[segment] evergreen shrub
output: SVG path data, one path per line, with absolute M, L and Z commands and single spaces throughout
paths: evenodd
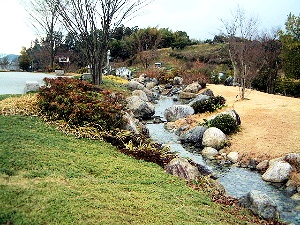
M 239 127 L 237 124 L 236 120 L 231 116 L 227 114 L 221 114 L 219 115 L 218 115 L 213 119 L 209 121 L 206 121 L 205 125 L 209 127 L 214 127 L 218 128 L 223 131 L 223 133 L 227 134 L 231 134 L 237 132 Z
M 197 113 L 213 112 L 216 110 L 223 107 L 225 105 L 226 101 L 224 97 L 220 96 L 214 96 L 216 97 L 212 97 L 206 100 L 195 102 L 192 106 L 194 109 L 196 114 Z

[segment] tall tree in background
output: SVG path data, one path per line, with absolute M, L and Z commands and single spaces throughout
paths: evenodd
M 58 38 L 62 36 L 61 35 L 59 29 L 59 22 L 58 18 L 59 18 L 58 10 L 59 0 L 20 0 L 23 4 L 31 19 L 32 26 L 36 29 L 38 33 L 42 33 L 42 35 L 47 37 L 43 40 L 48 43 L 45 45 L 47 50 L 49 53 L 49 64 L 50 68 L 54 69 L 54 61 L 56 54 L 57 49 L 61 40 Z
M 27 52 L 25 47 L 22 47 L 22 49 L 20 53 L 19 60 L 19 65 L 20 69 L 24 70 L 25 71 L 29 71 L 30 66 L 31 62 L 30 58 Z
M 255 81 L 255 88 L 259 89 L 260 91 L 264 91 L 270 94 L 274 94 L 275 92 L 275 88 L 276 80 L 278 76 L 278 72 L 281 67 L 280 59 L 281 47 L 281 43 L 278 38 L 278 30 L 274 30 L 269 33 L 265 32 L 260 36 L 259 41 L 261 42 L 263 54 L 262 61 L 263 59 L 263 65 L 259 72 L 259 76 Z
M 139 59 L 145 69 L 149 68 L 150 62 L 150 61 L 154 60 L 157 56 L 157 49 L 161 41 L 161 34 L 157 28 L 153 28 L 149 27 L 148 28 L 139 30 L 133 34 L 133 38 L 136 45 L 137 53 Z
M 258 22 L 257 18 L 253 17 L 248 18 L 244 10 L 238 7 L 233 16 L 232 20 L 226 21 L 222 20 L 225 30 L 225 35 L 227 38 L 229 46 L 229 53 L 232 64 L 234 71 L 234 82 L 240 83 L 241 87 L 241 91 L 240 95 L 241 99 L 245 99 L 245 93 L 246 87 L 250 85 L 255 76 L 257 76 L 259 67 L 261 67 L 260 63 L 262 62 L 259 58 L 261 57 L 260 50 L 261 47 L 258 42 L 254 40 L 258 33 L 257 26 Z
M 283 69 L 285 73 L 285 75 L 289 78 L 300 79 L 300 68 L 299 64 L 300 60 L 300 16 L 296 16 L 291 14 L 289 14 L 287 20 L 285 24 L 285 31 L 281 31 L 280 34 L 280 40 L 282 44 L 282 52 L 281 56 L 283 63 Z
M 62 18 L 62 21 L 69 33 L 80 40 L 83 44 L 82 49 L 86 56 L 91 66 L 93 80 L 94 84 L 100 85 L 102 81 L 102 71 L 108 48 L 111 32 L 123 22 L 124 20 L 133 18 L 140 9 L 147 5 L 148 0 L 60 0 L 59 11 Z

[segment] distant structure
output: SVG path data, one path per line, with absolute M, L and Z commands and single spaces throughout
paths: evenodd
M 117 69 L 116 70 L 116 76 L 118 76 L 122 78 L 130 80 L 131 78 L 132 80 L 132 71 L 125 67 L 121 67 Z
M 163 64 L 162 62 L 156 62 L 154 66 L 156 68 L 161 68 Z

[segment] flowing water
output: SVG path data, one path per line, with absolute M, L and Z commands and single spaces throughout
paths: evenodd
M 292 224 L 300 224 L 300 201 L 294 200 L 285 192 L 284 188 L 275 186 L 270 183 L 263 181 L 259 173 L 242 168 L 234 167 L 221 167 L 202 158 L 201 154 L 189 151 L 182 146 L 178 141 L 178 136 L 175 134 L 165 129 L 163 123 L 158 124 L 148 123 L 147 125 L 151 138 L 156 141 L 163 144 L 167 144 L 173 152 L 178 152 L 181 156 L 190 158 L 197 163 L 204 164 L 219 176 L 218 180 L 225 188 L 228 195 L 238 198 L 245 195 L 253 190 L 258 190 L 269 196 L 276 204 L 280 214 L 280 218 L 285 221 Z M 162 96 L 161 98 L 155 106 L 156 111 L 155 116 L 163 118 L 165 109 L 175 104 L 180 104 L 174 102 L 171 98 Z
M 55 75 L 53 75 L 42 73 L 19 72 L 0 72 L 0 94 L 24 94 L 26 83 L 26 82 L 31 81 L 36 81 L 41 85 L 43 85 L 43 78 L 47 77 L 52 78 L 50 77 L 55 77 Z

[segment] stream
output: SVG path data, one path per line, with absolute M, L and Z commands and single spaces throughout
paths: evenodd
M 276 203 L 280 215 L 280 219 L 288 223 L 298 225 L 300 224 L 300 202 L 292 199 L 290 197 L 283 187 L 272 185 L 271 183 L 263 181 L 260 174 L 254 171 L 248 170 L 248 169 L 230 166 L 221 167 L 203 158 L 200 153 L 189 151 L 182 146 L 178 140 L 178 136 L 174 133 L 170 132 L 164 128 L 164 123 L 155 124 L 153 123 L 148 123 L 147 126 L 151 139 L 158 142 L 169 146 L 172 152 L 177 152 L 180 156 L 190 158 L 196 163 L 205 165 L 213 171 L 218 176 L 218 180 L 224 187 L 228 195 L 238 198 L 245 195 L 253 190 L 258 190 L 267 195 Z M 165 109 L 175 104 L 180 104 L 180 102 L 174 102 L 171 97 L 162 96 L 155 106 L 155 117 L 161 117 L 165 122 L 164 113 Z

